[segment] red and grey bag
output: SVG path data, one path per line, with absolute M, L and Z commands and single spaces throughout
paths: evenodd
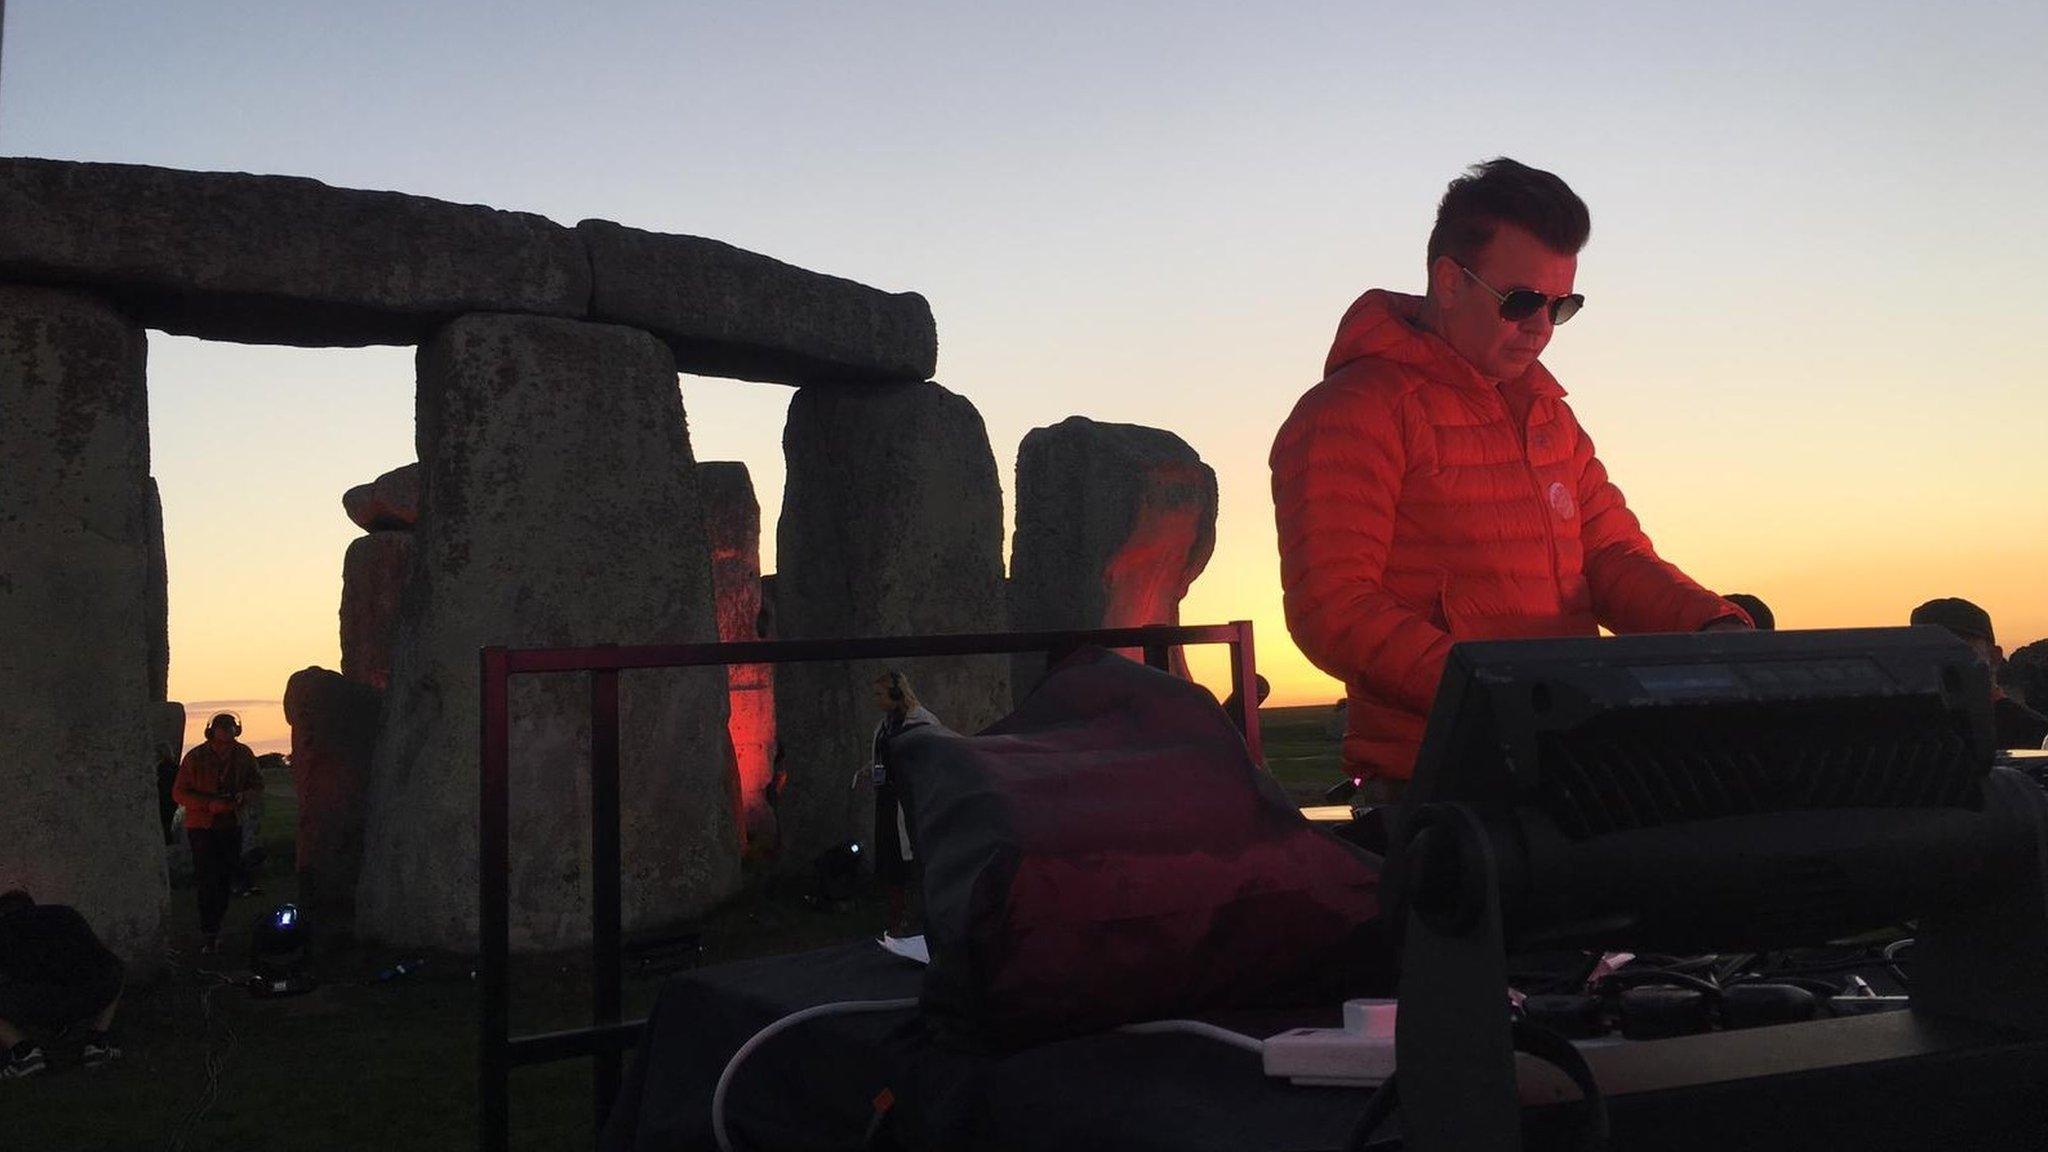
M 1378 922 L 1379 859 L 1313 827 L 1249 755 L 1239 733 L 1204 688 L 1096 648 L 1066 659 L 1015 713 L 975 737 L 933 729 L 906 732 L 889 749 L 889 770 L 904 790 L 915 852 L 923 860 L 929 966 L 921 993 L 927 1017 L 942 1040 L 977 1047 L 1007 1047 L 1214 1008 L 1296 1005 L 1389 991 L 1393 964 Z

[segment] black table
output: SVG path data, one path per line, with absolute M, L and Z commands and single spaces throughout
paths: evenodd
M 1002 1055 L 964 1053 L 934 1045 L 914 1010 L 808 1020 L 758 1048 L 738 1072 L 726 1106 L 737 1148 L 790 1150 L 859 1148 L 884 1089 L 895 1099 L 888 1130 L 899 1146 L 916 1149 L 1128 1150 L 1296 1150 L 1340 1147 L 1370 1093 L 1367 1089 L 1305 1088 L 1266 1078 L 1256 1054 L 1191 1035 L 1099 1034 Z M 1616 1149 L 2048 1149 L 2048 1043 L 1972 1025 L 1896 1013 L 1589 1050 L 1587 1056 L 1608 1098 Z M 730 1055 L 760 1028 L 795 1010 L 828 1002 L 915 997 L 922 968 L 867 942 L 698 970 L 670 981 L 658 998 L 601 1145 L 615 1152 L 715 1150 L 710 1124 L 712 1091 Z M 1293 1026 L 1336 1027 L 1339 1008 L 1296 1012 L 1212 1014 L 1203 1018 L 1252 1035 L 1269 1035 Z M 1555 1093 L 1525 1083 L 1531 1148 L 1565 1145 L 1576 1109 L 1540 1104 Z

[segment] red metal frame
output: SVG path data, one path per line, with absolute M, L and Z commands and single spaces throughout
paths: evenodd
M 594 1056 L 593 1105 L 600 1135 L 619 1087 L 623 1052 L 637 1042 L 644 1021 L 621 1021 L 622 988 L 619 823 L 619 671 L 642 669 L 1044 652 L 1053 658 L 1087 645 L 1143 649 L 1147 664 L 1165 669 L 1171 646 L 1224 643 L 1231 648 L 1232 715 L 1255 762 L 1263 760 L 1256 705 L 1253 627 L 1249 620 L 1222 625 L 1149 627 L 1084 631 L 539 649 L 484 648 L 480 653 L 480 1092 L 479 1147 L 487 1152 L 504 1150 L 509 1139 L 509 1080 L 512 1067 Z M 592 1009 L 591 1027 L 515 1037 L 509 1034 L 509 680 L 513 675 L 584 672 L 591 675 Z

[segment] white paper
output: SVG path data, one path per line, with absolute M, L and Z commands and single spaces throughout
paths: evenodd
M 878 943 L 887 951 L 920 964 L 930 964 L 930 959 L 925 937 L 918 935 L 900 938 L 885 934 L 878 939 Z

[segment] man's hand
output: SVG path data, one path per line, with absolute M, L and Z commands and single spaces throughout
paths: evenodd
M 1752 625 L 1736 617 L 1724 617 L 1708 623 L 1701 628 L 1700 632 L 1737 631 L 1750 631 L 1755 630 Z

